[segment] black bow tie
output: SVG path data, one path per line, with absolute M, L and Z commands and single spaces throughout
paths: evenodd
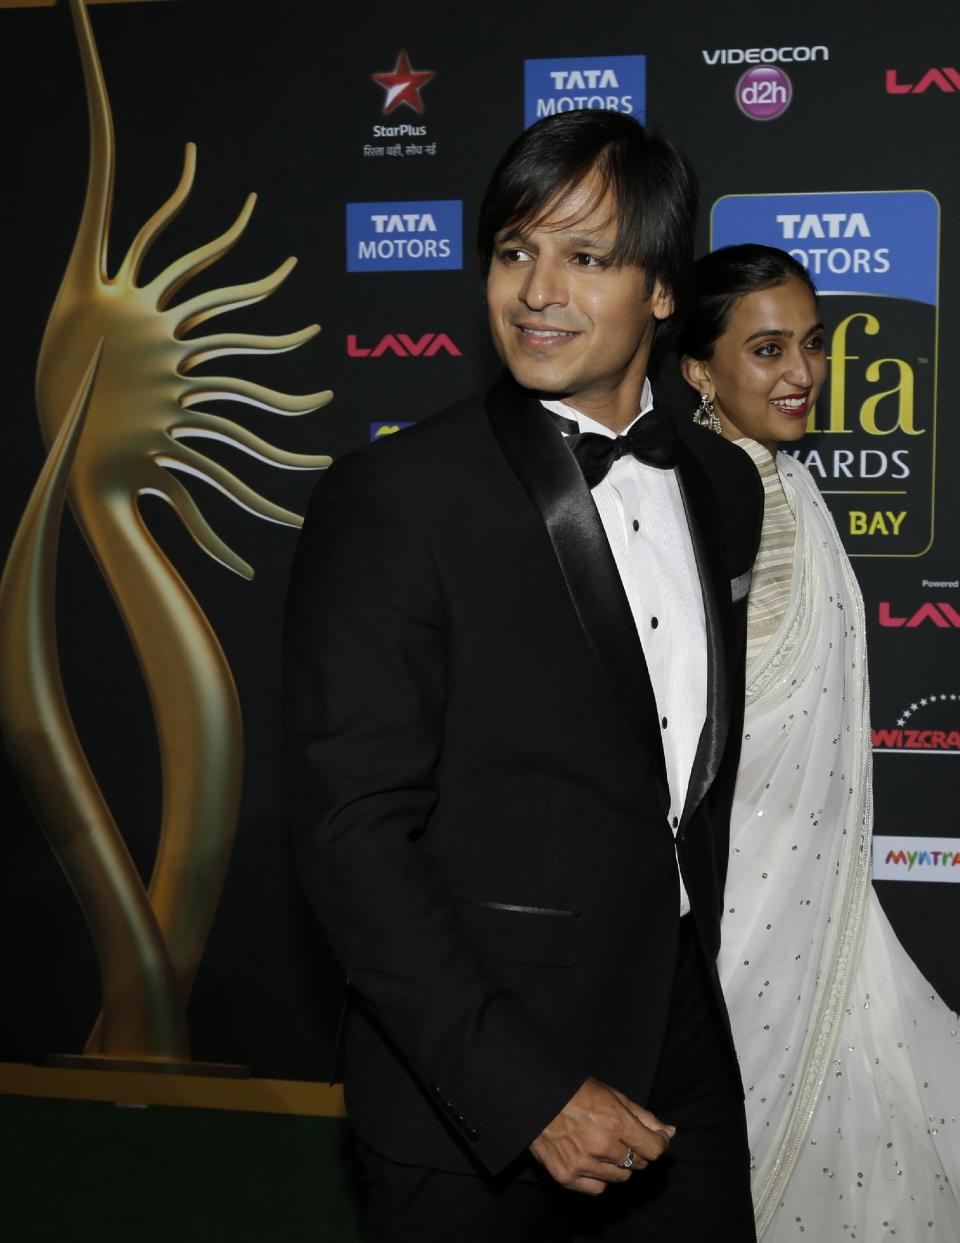
M 608 437 L 598 433 L 580 433 L 576 422 L 552 411 L 546 411 L 561 430 L 568 433 L 567 443 L 577 460 L 587 484 L 591 489 L 604 479 L 614 462 L 627 453 L 641 461 L 662 469 L 672 466 L 676 453 L 677 435 L 671 418 L 656 407 L 637 420 L 625 436 Z

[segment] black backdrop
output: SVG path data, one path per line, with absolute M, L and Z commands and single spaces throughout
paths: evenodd
M 234 372 L 289 391 L 335 390 L 332 405 L 298 420 L 245 411 L 242 421 L 294 449 L 337 456 L 370 438 L 372 423 L 408 423 L 485 383 L 495 370 L 483 323 L 482 287 L 472 241 L 480 195 L 491 167 L 524 122 L 524 61 L 598 58 L 644 56 L 646 117 L 688 152 L 702 181 L 700 249 L 708 247 L 711 207 L 725 195 L 926 190 L 940 203 L 940 239 L 928 234 L 919 248 L 940 268 L 939 314 L 907 301 L 824 299 L 827 321 L 864 309 L 885 317 L 874 353 L 852 345 L 850 403 L 864 401 L 863 367 L 875 357 L 908 359 L 915 378 L 915 438 L 895 431 L 873 443 L 854 431 L 844 447 L 910 450 L 915 469 L 900 498 L 859 497 L 854 505 L 871 515 L 881 503 L 909 514 L 900 537 L 862 539 L 850 533 L 844 499 L 832 498 L 864 589 L 870 632 L 875 726 L 936 728 L 942 739 L 921 750 L 876 756 L 879 835 L 958 839 L 954 793 L 960 750 L 956 634 L 959 605 L 955 461 L 960 445 L 949 384 L 960 322 L 958 237 L 960 96 L 960 15 L 933 2 L 777 11 L 736 0 L 729 4 L 557 1 L 546 10 L 498 2 L 456 9 L 427 0 L 416 5 L 188 0 L 119 1 L 90 8 L 117 124 L 118 166 L 111 260 L 177 182 L 184 141 L 197 141 L 200 159 L 194 196 L 151 255 L 146 275 L 227 227 L 251 188 L 261 196 L 246 237 L 196 288 L 254 279 L 293 253 L 300 263 L 276 297 L 221 321 L 238 330 L 286 332 L 316 319 L 323 334 L 301 350 L 272 359 L 236 360 Z M 330 1036 L 331 966 L 303 911 L 284 847 L 278 767 L 278 649 L 282 597 L 296 533 L 255 519 L 198 483 L 207 515 L 258 571 L 249 584 L 204 557 L 168 510 L 147 498 L 143 512 L 213 622 L 234 671 L 243 706 L 248 751 L 241 816 L 230 873 L 189 1011 L 195 1058 L 246 1063 L 258 1075 L 309 1079 L 322 1076 Z M 76 43 L 65 4 L 0 3 L 3 314 L 3 487 L 0 493 L 0 540 L 6 548 L 43 462 L 32 385 L 43 328 L 72 244 L 86 181 L 86 114 Z M 81 1048 L 99 1006 L 96 964 L 81 913 L 7 766 L 0 851 L 0 1060 L 27 1061 Z M 69 517 L 62 536 L 58 609 L 65 684 L 85 749 L 139 866 L 148 873 L 155 845 L 159 775 L 152 718 L 131 648 L 92 560 Z M 347 272 L 346 203 L 463 202 L 463 269 Z M 955 1008 L 960 1005 L 960 977 L 952 947 L 960 892 L 950 885 L 878 882 L 883 904 L 920 967 Z M 768 49 L 793 88 L 790 106 L 774 120 L 755 121 L 738 107 L 734 93 L 750 49 Z M 314 478 L 242 460 L 242 477 L 301 513 Z M 392 71 L 404 49 L 414 70 L 434 73 L 421 89 L 422 114 L 402 103 L 385 116 L 386 88 L 370 76 Z M 689 395 L 669 372 L 660 380 L 677 402 L 693 407 Z M 423 126 L 425 134 L 376 136 L 374 126 Z M 212 453 L 233 469 L 238 455 L 224 447 Z M 941 412 L 933 435 L 938 373 Z

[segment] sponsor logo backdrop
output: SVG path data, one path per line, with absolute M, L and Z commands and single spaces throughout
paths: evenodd
M 871 658 L 880 896 L 907 947 L 954 1008 L 960 1006 L 960 970 L 952 950 L 960 893 L 946 882 L 957 879 L 960 571 L 957 422 L 951 384 L 960 327 L 960 171 L 947 154 L 960 138 L 960 14 L 931 0 L 873 10 L 868 24 L 842 8 L 810 16 L 766 15 L 759 32 L 753 4 L 571 4 L 561 0 L 548 21 L 524 20 L 499 0 L 456 21 L 442 5 L 217 4 L 193 3 L 97 4 L 90 11 L 111 101 L 118 164 L 108 270 L 115 271 L 139 227 L 176 186 L 185 141 L 199 147 L 192 201 L 154 244 L 142 280 L 224 231 L 249 190 L 260 196 L 241 243 L 179 298 L 259 279 L 292 254 L 299 263 L 270 301 L 238 296 L 221 331 L 282 334 L 318 322 L 323 331 L 292 352 L 234 358 L 232 374 L 246 382 L 246 428 L 300 454 L 338 456 L 370 440 L 395 433 L 492 379 L 497 365 L 487 341 L 473 234 L 485 179 L 508 142 L 536 117 L 583 105 L 629 111 L 662 129 L 691 155 L 702 183 L 699 249 L 745 239 L 779 243 L 807 262 L 823 290 L 832 372 L 799 454 L 822 485 L 866 594 Z M 247 1066 L 258 1077 L 321 1081 L 327 1072 L 339 997 L 336 973 L 302 909 L 283 838 L 277 703 L 282 597 L 296 530 L 258 521 L 201 477 L 180 475 L 217 530 L 257 571 L 252 582 L 212 564 L 168 507 L 143 499 L 144 520 L 204 609 L 237 682 L 245 735 L 242 791 L 233 852 L 187 1011 L 192 1057 Z M 0 540 L 6 552 L 45 459 L 33 389 L 39 346 L 78 226 L 87 181 L 88 129 L 76 39 L 65 4 L 31 5 L 0 2 L 0 68 L 8 99 L 0 144 L 6 177 L 0 212 L 7 310 L 4 322 L 4 488 L 0 494 Z M 0 953 L 5 961 L 0 1060 L 25 1063 L 82 1050 L 101 1006 L 97 963 L 82 912 L 29 806 L 11 762 L 3 758 L 4 831 L 0 845 Z M 80 741 L 141 877 L 149 877 L 157 841 L 161 780 L 153 711 L 112 597 L 69 513 L 60 534 L 57 613 L 63 682 Z M 303 513 L 315 474 L 286 470 L 210 436 L 203 451 L 292 513 Z M 275 419 L 259 385 L 305 394 L 332 388 L 333 401 L 305 418 Z M 695 402 L 669 367 L 657 383 L 685 418 Z M 220 361 L 200 365 L 197 374 L 223 375 Z M 214 390 L 204 404 L 233 415 Z

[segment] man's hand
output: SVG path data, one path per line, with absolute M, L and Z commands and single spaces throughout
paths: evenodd
M 674 1127 L 661 1122 L 649 1111 L 635 1104 L 621 1093 L 594 1079 L 588 1079 L 530 1146 L 531 1152 L 557 1182 L 566 1188 L 591 1195 L 600 1195 L 609 1183 L 627 1181 L 634 1169 L 641 1169 L 664 1153 L 676 1132 Z M 632 1168 L 619 1168 L 631 1148 L 635 1154 Z

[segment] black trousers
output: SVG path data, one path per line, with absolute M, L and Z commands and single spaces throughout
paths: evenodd
M 668 1153 L 621 1184 L 610 1185 L 597 1198 L 562 1189 L 529 1157 L 538 1175 L 532 1182 L 510 1175 L 494 1179 L 397 1164 L 358 1144 L 365 1195 L 365 1237 L 368 1243 L 580 1243 L 589 1240 L 628 1243 L 755 1243 L 745 1119 L 740 1091 L 723 1050 L 718 1020 L 706 990 L 705 974 L 690 917 L 682 919 L 670 1020 L 653 1091 L 646 1105 L 660 1118 L 678 1128 Z

